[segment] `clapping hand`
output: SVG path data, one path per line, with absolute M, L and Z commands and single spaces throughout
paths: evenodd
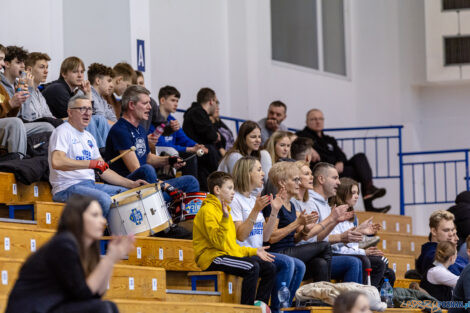
M 349 205 L 343 204 L 345 205 L 335 206 L 333 207 L 331 213 L 333 216 L 334 220 L 338 223 L 351 219 L 354 215 L 354 212 L 352 211 L 348 211 L 349 207 Z
M 223 217 L 224 217 L 228 218 L 229 216 L 229 214 L 226 202 L 224 201 L 222 201 L 222 209 Z
M 372 221 L 373 217 L 371 217 L 365 221 L 358 226 L 356 230 L 360 232 L 365 235 L 375 235 L 381 228 L 380 224 L 376 223 L 372 223 Z
M 135 239 L 133 235 L 129 235 L 125 236 L 119 236 L 113 237 L 113 238 L 108 244 L 108 249 L 107 254 L 114 262 L 114 263 L 120 260 L 125 258 L 128 254 L 134 247 L 134 243 Z
M 256 201 L 253 210 L 259 212 L 265 208 L 268 204 L 270 201 L 270 196 L 268 195 L 262 196 L 261 197 L 259 193 L 256 198 Z
M 357 231 L 355 227 L 344 232 L 340 235 L 341 239 L 341 242 L 346 243 L 353 242 L 357 242 L 362 241 L 363 235 L 359 232 Z

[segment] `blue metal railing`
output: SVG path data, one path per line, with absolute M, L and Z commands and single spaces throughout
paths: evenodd
M 400 205 L 402 209 L 403 197 L 403 188 L 401 160 L 402 148 L 402 125 L 391 125 L 389 126 L 353 127 L 347 128 L 330 128 L 323 130 L 328 133 L 342 134 L 336 139 L 341 148 L 345 151 L 347 155 L 353 155 L 359 152 L 366 154 L 374 170 L 373 179 L 399 179 L 400 185 Z M 219 117 L 225 121 L 229 121 L 234 123 L 236 134 L 240 126 L 246 120 L 225 116 Z M 182 109 L 176 110 L 182 114 L 186 111 Z M 296 131 L 299 129 L 289 128 L 290 131 Z M 368 134 L 369 131 L 374 131 L 373 135 Z M 384 146 L 382 150 L 380 147 L 382 142 Z M 378 135 L 378 133 L 385 133 L 387 134 Z M 402 215 L 405 211 L 401 209 Z
M 454 150 L 439 150 L 401 153 L 399 156 L 401 165 L 400 171 L 402 174 L 402 187 L 401 214 L 404 215 L 404 206 L 442 204 L 453 203 L 457 194 L 463 190 L 470 190 L 469 171 L 469 155 L 470 149 L 456 149 Z M 407 191 L 411 191 L 411 195 L 405 193 L 405 184 L 410 187 L 406 189 Z M 407 180 L 411 175 L 411 181 Z

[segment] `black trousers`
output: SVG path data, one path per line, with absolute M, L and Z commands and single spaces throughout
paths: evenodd
M 366 188 L 372 186 L 372 170 L 370 166 L 369 162 L 365 154 L 361 153 L 358 153 L 345 163 L 343 173 L 340 174 L 340 177 L 348 177 L 353 179 L 357 181 L 361 184 L 361 189 L 362 195 L 365 195 Z
M 52 309 L 49 313 L 119 313 L 117 306 L 113 302 L 109 301 L 103 301 L 99 299 L 92 299 L 88 300 L 73 302 L 66 303 Z
M 207 144 L 204 146 L 208 149 L 208 153 L 198 159 L 197 168 L 198 172 L 197 176 L 200 186 L 200 191 L 208 191 L 207 181 L 207 177 L 213 172 L 217 170 L 219 162 L 221 158 L 220 154 L 215 145 L 211 144 Z
M 383 261 L 381 256 L 376 256 L 354 255 L 350 255 L 360 259 L 362 263 L 363 273 L 363 284 L 367 284 L 367 272 L 364 270 L 367 268 L 372 268 L 371 277 L 371 285 L 380 288 L 381 282 L 384 276 L 386 266 Z
M 182 175 L 191 175 L 195 177 L 197 180 L 198 176 L 198 163 L 197 156 L 193 157 L 187 161 L 186 160 L 186 165 L 182 168 L 181 169 Z M 193 155 L 193 153 L 184 152 L 180 152 L 179 155 L 182 159 L 185 159 Z
M 268 305 L 271 292 L 275 284 L 276 272 L 276 267 L 273 263 L 264 261 L 256 256 L 240 258 L 226 255 L 215 258 L 207 270 L 208 271 L 222 271 L 229 274 L 243 277 L 241 300 L 241 304 L 252 305 L 256 299 L 262 301 Z M 258 278 L 261 278 L 257 293 L 256 290 Z
M 314 282 L 321 281 L 325 281 L 329 282 L 331 278 L 331 261 L 332 255 L 330 243 L 323 241 L 290 247 L 281 251 L 281 253 L 300 259 L 306 264 L 306 272 L 304 276 L 304 279 L 312 278 Z

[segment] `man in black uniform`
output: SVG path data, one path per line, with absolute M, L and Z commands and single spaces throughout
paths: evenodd
M 313 147 L 320 156 L 322 162 L 327 162 L 334 165 L 341 177 L 349 177 L 358 181 L 361 185 L 361 190 L 366 211 L 371 211 L 385 213 L 391 208 L 390 205 L 380 208 L 374 208 L 372 204 L 372 200 L 384 196 L 387 191 L 383 188 L 378 188 L 373 185 L 371 168 L 365 154 L 361 153 L 356 154 L 348 161 L 346 156 L 337 143 L 336 138 L 323 134 L 324 124 L 324 115 L 319 109 L 312 109 L 307 112 L 306 127 L 295 134 L 299 137 L 307 137 L 313 139 L 314 142 Z

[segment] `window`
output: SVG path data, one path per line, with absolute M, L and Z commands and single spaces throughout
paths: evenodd
M 470 9 L 470 0 L 442 0 L 442 7 L 444 11 L 450 10 L 454 11 L 457 10 L 466 9 Z
M 345 28 L 345 13 L 344 0 L 271 0 L 272 60 L 301 66 L 324 72 L 343 76 L 347 76 L 347 62 Z
M 453 65 L 470 64 L 470 36 L 459 36 L 457 37 L 444 37 L 445 65 Z

